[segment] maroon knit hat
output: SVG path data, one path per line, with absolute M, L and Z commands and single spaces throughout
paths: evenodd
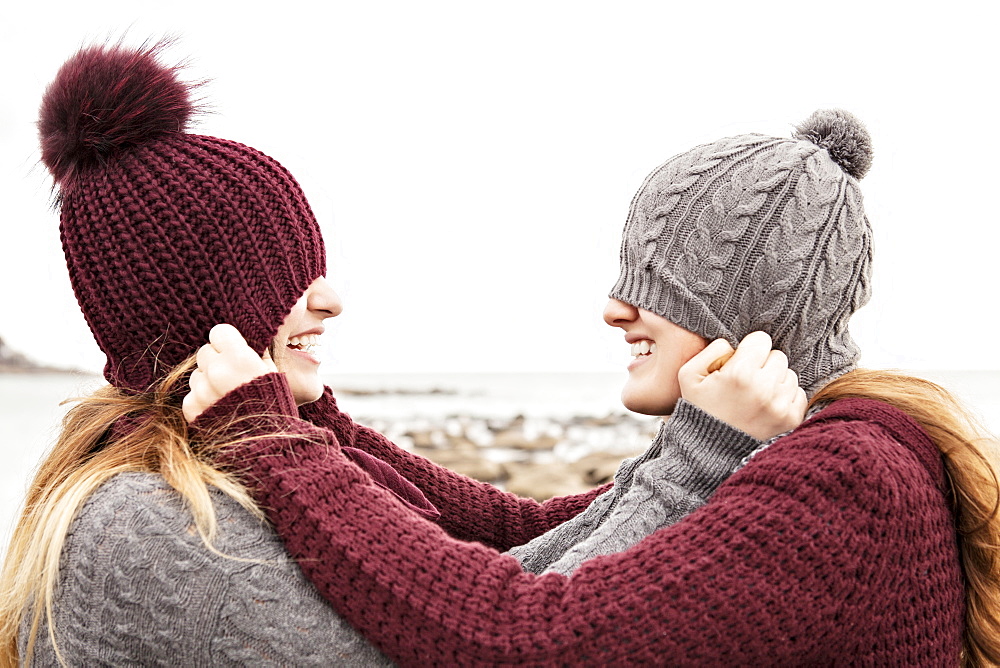
M 314 279 L 325 274 L 325 249 L 318 224 L 298 184 L 280 164 L 255 149 L 227 140 L 184 132 L 194 109 L 190 85 L 178 80 L 178 67 L 166 67 L 157 60 L 162 44 L 141 47 L 97 46 L 83 49 L 65 63 L 43 97 L 39 125 L 43 159 L 58 184 L 61 210 L 61 237 L 73 288 L 94 337 L 107 357 L 104 375 L 112 385 L 141 393 L 205 343 L 211 326 L 224 322 L 236 326 L 254 350 L 263 354 L 288 312 Z

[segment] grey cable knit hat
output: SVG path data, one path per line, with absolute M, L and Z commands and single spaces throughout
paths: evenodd
M 788 139 L 752 134 L 721 139 L 676 156 L 652 172 L 632 201 L 620 252 L 620 276 L 609 296 L 653 312 L 710 340 L 722 337 L 735 346 L 746 334 L 760 329 L 770 334 L 776 348 L 785 352 L 804 389 L 811 395 L 830 380 L 854 368 L 861 353 L 848 332 L 848 320 L 870 297 L 871 233 L 858 183 L 870 166 L 872 157 L 869 133 L 853 115 L 840 110 L 815 111 Z

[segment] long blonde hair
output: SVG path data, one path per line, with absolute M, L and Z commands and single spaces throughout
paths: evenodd
M 954 516 L 962 569 L 964 574 L 967 605 L 961 662 L 965 666 L 983 666 L 1000 664 L 1000 487 L 998 483 L 996 443 L 985 437 L 985 431 L 949 392 L 933 382 L 895 372 L 858 369 L 848 373 L 825 386 L 812 398 L 811 405 L 849 397 L 861 397 L 879 400 L 898 408 L 909 415 L 923 427 L 942 454 L 949 490 L 949 500 Z
M 108 479 L 122 472 L 158 472 L 177 491 L 192 514 L 197 530 L 209 548 L 218 524 L 208 488 L 213 485 L 258 516 L 263 516 L 243 486 L 211 464 L 211 449 L 192 446 L 179 402 L 179 390 L 186 386 L 187 375 L 194 365 L 194 356 L 178 366 L 150 392 L 133 396 L 109 385 L 84 398 L 66 413 L 58 441 L 43 462 L 30 486 L 22 513 L 11 539 L 0 578 L 0 666 L 15 666 L 19 663 L 18 636 L 23 621 L 30 620 L 30 629 L 22 661 L 30 661 L 42 620 L 46 622 L 49 637 L 60 663 L 65 663 L 57 647 L 53 619 L 53 596 L 58 577 L 60 555 L 71 523 L 87 498 Z M 130 428 L 114 435 L 111 428 L 122 418 L 130 421 Z

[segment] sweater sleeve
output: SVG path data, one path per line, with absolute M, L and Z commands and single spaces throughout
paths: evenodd
M 661 662 L 666 656 L 682 664 L 794 664 L 843 662 L 890 662 L 903 656 L 919 663 L 931 655 L 955 662 L 961 631 L 961 588 L 950 518 L 941 493 L 915 458 L 875 424 L 848 421 L 808 424 L 763 452 L 721 486 L 709 502 L 685 521 L 659 531 L 625 552 L 594 558 L 570 576 L 525 574 L 516 560 L 484 546 L 455 540 L 435 525 L 407 512 L 334 449 L 288 435 L 257 440 L 224 453 L 229 465 L 244 470 L 287 545 L 319 590 L 351 623 L 399 663 L 408 665 L 489 663 L 564 664 L 636 664 Z
M 297 409 L 284 374 L 272 373 L 257 378 L 248 388 L 252 391 L 246 394 L 238 391 L 229 393 L 208 409 L 191 425 L 193 434 L 203 440 L 222 442 L 234 442 L 275 431 L 287 430 L 300 438 L 310 438 L 319 443 L 338 444 L 329 431 L 299 420 L 294 427 L 289 419 L 296 415 Z M 408 508 L 426 519 L 437 520 L 441 514 L 421 491 L 386 462 L 354 447 L 344 446 L 340 452 L 369 475 L 373 483 L 385 489 L 395 496 Z M 209 427 L 213 420 L 220 422 L 216 428 Z
M 741 461 L 763 443 L 681 399 L 672 415 L 658 434 L 661 450 L 659 456 L 642 463 L 636 468 L 631 485 L 605 519 L 590 533 L 561 552 L 561 556 L 546 567 L 545 572 L 555 572 L 569 575 L 584 562 L 596 556 L 624 551 L 661 528 L 674 524 L 704 504 L 711 495 L 738 467 Z
M 463 540 L 478 541 L 501 551 L 520 545 L 575 516 L 586 508 L 608 485 L 580 494 L 554 498 L 542 503 L 505 492 L 492 485 L 464 476 L 399 447 L 377 431 L 357 423 L 339 409 L 331 390 L 327 387 L 320 399 L 299 409 L 302 418 L 333 433 L 341 445 L 356 448 L 385 462 L 414 484 L 441 513 L 438 523 L 452 536 Z

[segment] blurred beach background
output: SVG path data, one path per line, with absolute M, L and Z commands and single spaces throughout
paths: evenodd
M 540 498 L 581 491 L 609 480 L 621 459 L 644 450 L 658 427 L 659 419 L 627 412 L 617 399 L 625 376 L 619 373 L 442 373 L 438 374 L 355 374 L 326 376 L 338 399 L 338 404 L 355 419 L 388 435 L 394 442 L 459 471 L 520 493 Z M 97 387 L 103 380 L 93 376 L 41 373 L 37 374 L 0 374 L 0 462 L 0 531 L 4 547 L 34 467 L 57 435 L 63 400 Z M 992 432 L 1000 435 L 1000 371 L 926 371 L 917 373 L 950 388 L 975 412 Z
M 519 491 L 544 495 L 599 483 L 620 458 L 644 447 L 657 419 L 627 414 L 618 401 L 629 353 L 620 331 L 604 325 L 600 313 L 617 276 L 620 235 L 633 195 L 652 168 L 694 145 L 749 131 L 784 136 L 817 108 L 845 108 L 863 120 L 873 135 L 874 163 L 862 185 L 876 249 L 873 299 L 851 322 L 866 367 L 908 369 L 940 381 L 960 394 L 999 432 L 1000 356 L 992 354 L 988 336 L 1000 329 L 995 253 L 1000 217 L 989 196 L 1000 179 L 1000 133 L 994 132 L 998 3 L 960 1 L 912 11 L 864 0 L 809 4 L 787 0 L 694 2 L 526 0 L 482 4 L 453 0 L 287 3 L 209 0 L 21 3 L 0 25 L 4 86 L 0 110 L 0 335 L 9 348 L 45 366 L 80 369 L 87 374 L 0 374 L 0 541 L 4 542 L 31 471 L 56 434 L 61 401 L 96 384 L 104 361 L 76 304 L 63 261 L 50 178 L 41 164 L 35 123 L 42 94 L 60 65 L 84 43 L 176 38 L 163 57 L 184 67 L 208 107 L 193 130 L 246 143 L 278 159 L 301 183 L 327 239 L 329 278 L 346 306 L 324 335 L 324 370 L 347 412 L 429 457 Z

